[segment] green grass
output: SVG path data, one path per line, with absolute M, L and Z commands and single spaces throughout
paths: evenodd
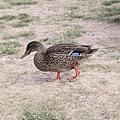
M 103 5 L 108 6 L 113 4 L 114 3 L 120 3 L 120 0 L 111 0 L 103 2 Z
M 120 13 L 120 7 L 114 7 L 110 8 L 104 8 L 100 11 L 105 15 L 103 16 L 108 17 L 114 15 L 119 15 Z
M 75 11 L 71 11 L 67 13 L 66 12 L 64 16 L 69 19 L 72 20 L 73 19 L 80 18 L 84 17 L 82 15 L 78 15 Z
M 71 120 L 71 118 L 67 118 L 63 115 L 62 117 L 62 115 L 59 117 L 56 116 L 56 115 L 49 112 L 46 112 L 40 111 L 40 113 L 38 113 L 38 114 L 27 111 L 24 111 L 23 115 L 22 116 L 21 120 Z
M 75 43 L 77 42 L 73 40 L 76 39 L 76 38 L 81 36 L 86 32 L 83 31 L 83 27 L 78 25 L 76 25 L 69 27 L 65 32 L 61 32 L 57 37 L 52 39 L 48 39 L 46 40 L 48 44 L 55 44 L 70 43 Z
M 67 8 L 71 10 L 75 10 L 80 9 L 76 6 L 71 6 Z
M 27 24 L 33 21 L 33 18 L 29 15 L 25 13 L 20 13 L 20 15 L 19 13 L 17 17 L 19 21 L 15 22 L 11 24 L 13 27 L 21 27 L 28 26 L 30 24 Z
M 84 33 L 86 32 L 83 31 L 83 27 L 78 25 L 74 25 L 73 27 L 68 28 L 68 30 L 64 33 L 63 34 L 64 38 L 74 39 L 80 36 Z
M 18 6 L 22 5 L 29 5 L 36 4 L 38 2 L 35 0 L 4 0 L 4 2 L 9 2 L 11 6 L 12 4 L 13 6 L 20 5 Z
M 5 9 L 5 6 L 4 5 L 0 5 L 0 9 Z
M 2 3 L 4 4 L 1 3 L 0 5 L 0 9 L 10 9 L 11 8 L 10 5 L 6 4 Z
M 0 27 L 1 29 L 5 28 L 5 26 L 4 22 L 0 22 Z
M 32 17 L 25 19 L 21 20 L 21 22 L 28 23 L 33 21 L 33 18 Z
M 100 8 L 96 8 L 89 10 L 87 15 L 83 15 L 83 17 L 81 18 L 85 19 L 83 20 L 90 19 L 101 21 L 115 22 L 118 23 L 120 22 L 120 9 L 119 4 L 116 3 L 120 3 L 120 0 L 111 0 L 103 2 L 101 7 Z
M 0 22 L 0 25 L 3 25 L 4 23 L 5 22 Z
M 14 15 L 5 15 L 1 17 L 0 16 L 0 20 L 10 21 L 16 19 L 16 16 Z
M 13 27 L 21 27 L 28 26 L 28 24 L 20 21 L 19 22 L 15 22 L 11 24 Z
M 35 35 L 34 32 L 31 31 L 27 32 L 23 32 L 17 35 L 20 37 L 24 37 L 29 38 Z
M 25 13 L 21 13 L 16 17 L 20 20 L 26 19 L 30 17 L 31 16 Z
M 106 80 L 102 80 L 98 82 L 102 85 L 105 85 L 109 82 Z
M 120 16 L 116 16 L 114 17 L 109 19 L 109 21 L 113 22 L 120 23 Z
M 25 13 L 20 13 L 17 17 L 19 21 L 17 22 L 12 23 L 11 25 L 14 27 L 21 27 L 28 26 L 30 24 L 27 24 L 33 21 L 33 18 L 29 15 Z
M 41 112 L 43 113 L 37 114 L 31 113 L 27 111 L 25 111 L 23 115 L 23 116 L 22 120 L 59 120 L 56 118 L 57 117 L 51 114 L 46 112 Z
M 115 16 L 116 17 L 118 15 L 120 15 L 120 7 L 113 7 L 109 8 L 103 7 L 105 8 L 102 8 L 100 12 L 102 12 L 96 16 L 96 19 L 99 20 L 110 20 L 112 16 L 113 18 Z M 119 21 L 119 19 L 115 20 L 113 21 Z
M 113 6 L 114 3 L 120 3 L 120 0 L 109 0 L 111 1 L 107 1 L 103 2 L 103 5 L 108 6 L 110 7 L 103 7 L 100 9 L 100 13 L 94 17 L 96 18 L 94 19 L 101 20 L 106 20 L 110 22 L 120 22 L 120 8 L 118 4 L 117 6 L 117 4 Z
M 21 20 L 25 20 L 31 18 L 31 16 L 26 13 L 21 13 L 16 16 L 14 15 L 5 15 L 1 17 L 0 16 L 0 20 L 4 20 L 9 21 L 16 19 Z
M 55 98 L 55 100 L 53 99 L 44 99 L 44 101 L 41 101 L 40 99 L 39 104 L 37 102 L 36 105 L 32 105 L 32 104 L 24 109 L 22 115 L 21 114 L 21 119 L 19 120 L 71 120 L 71 118 L 69 117 L 67 117 L 65 110 L 64 112 L 64 108 L 65 107 L 61 106 L 61 101 L 58 100 L 57 102 Z
M 21 45 L 19 42 L 13 41 L 8 41 L 10 42 L 6 42 L 0 43 L 0 53 L 6 55 L 16 54 L 18 52 Z
M 5 15 L 1 17 L 0 18 L 1 22 L 6 22 L 6 26 L 7 25 L 12 25 L 14 27 L 21 27 L 28 26 L 30 22 L 34 21 L 33 20 L 33 17 L 26 13 L 21 13 L 15 16 L 16 15 Z M 14 20 L 14 22 L 9 24 L 7 24 L 10 20 L 11 21 Z
M 4 40 L 15 39 L 19 38 L 18 37 L 17 35 L 13 35 L 5 34 L 3 37 Z
M 38 3 L 37 2 L 33 0 L 19 0 L 15 1 L 13 0 L 9 3 L 12 5 L 30 5 Z
M 71 6 L 69 7 L 68 8 L 69 12 L 65 13 L 64 16 L 64 17 L 69 19 L 70 20 L 78 18 L 82 18 L 83 16 L 78 14 L 79 12 L 79 7 L 75 6 Z

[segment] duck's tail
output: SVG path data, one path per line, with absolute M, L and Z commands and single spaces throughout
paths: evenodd
M 86 53 L 89 54 L 93 54 L 99 50 L 97 49 L 91 49 L 91 48 L 87 50 Z

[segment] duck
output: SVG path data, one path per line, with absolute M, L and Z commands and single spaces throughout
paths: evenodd
M 60 73 L 63 72 L 68 71 L 74 69 L 75 71 L 75 76 L 67 79 L 70 81 L 70 82 L 75 80 L 78 76 L 80 74 L 78 70 L 78 66 L 83 63 L 83 62 L 94 54 L 98 49 L 99 48 L 95 49 L 90 48 L 93 46 L 89 45 L 80 45 L 68 43 L 69 44 L 56 44 L 47 48 L 40 42 L 38 41 L 33 41 L 29 43 L 28 42 L 25 53 L 19 58 L 21 59 L 25 57 L 31 53 L 36 51 L 35 55 L 34 56 L 34 63 L 36 67 L 37 68 L 42 71 L 47 72 L 47 71 L 52 72 L 57 72 L 57 74 L 56 78 L 47 81 L 50 82 L 56 81 L 60 79 Z

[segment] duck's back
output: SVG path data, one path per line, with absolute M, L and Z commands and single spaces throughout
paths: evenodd
M 34 60 L 35 65 L 39 70 L 44 71 L 62 72 L 75 68 L 74 67 L 74 66 L 78 66 L 80 64 L 86 59 L 87 59 L 96 51 L 98 50 L 96 49 L 91 49 L 90 46 L 82 45 L 83 46 L 71 44 L 59 44 L 48 48 L 46 53 L 37 52 L 35 55 Z

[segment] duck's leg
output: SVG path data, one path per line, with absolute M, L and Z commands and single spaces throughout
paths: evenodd
M 79 74 L 78 69 L 75 65 L 74 67 L 76 75 L 70 78 L 68 78 L 71 83 L 74 79 L 76 79 Z
M 56 81 L 60 79 L 60 72 L 57 72 L 57 77 L 51 80 L 48 80 L 48 82 L 51 82 Z

